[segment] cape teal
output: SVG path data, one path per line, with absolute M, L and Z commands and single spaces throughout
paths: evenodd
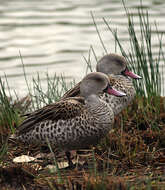
M 101 72 L 107 74 L 111 83 L 112 86 L 116 89 L 125 93 L 127 95 L 122 97 L 117 97 L 104 93 L 100 93 L 100 97 L 103 101 L 107 102 L 110 106 L 114 113 L 114 115 L 116 115 L 121 112 L 124 108 L 128 106 L 128 105 L 133 99 L 136 93 L 131 78 L 134 79 L 140 79 L 141 77 L 128 70 L 127 63 L 124 57 L 116 54 L 109 54 L 104 56 L 97 62 L 96 68 L 97 72 Z M 79 82 L 75 87 L 65 93 L 62 99 L 64 99 L 68 97 L 72 97 L 79 96 L 80 94 L 80 86 L 81 82 Z
M 110 86 L 110 82 L 108 76 L 103 73 L 98 72 L 94 72 L 87 75 L 82 81 L 80 85 L 80 97 L 75 97 L 67 98 L 55 103 L 46 106 L 27 115 L 27 117 L 20 126 L 19 126 L 15 136 L 16 139 L 24 142 L 30 144 L 38 144 L 43 145 L 49 142 L 51 146 L 54 146 L 66 151 L 70 166 L 71 164 L 70 156 L 68 151 L 80 149 L 88 147 L 89 145 L 93 145 L 97 144 L 100 139 L 105 136 L 108 132 L 112 128 L 114 120 L 114 114 L 110 106 L 104 101 L 99 98 L 98 94 L 103 93 L 107 93 L 112 94 L 116 96 L 125 96 L 125 94 L 117 91 Z

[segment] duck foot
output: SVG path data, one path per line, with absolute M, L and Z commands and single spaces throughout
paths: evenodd
M 70 169 L 74 169 L 75 167 L 75 166 L 72 161 L 71 158 L 71 153 L 68 151 L 65 152 L 68 162 L 68 166 L 69 164 L 68 168 Z
M 77 168 L 78 170 L 89 169 L 89 166 L 87 162 L 86 161 L 83 163 L 82 164 L 78 163 L 73 164 L 71 157 L 71 153 L 68 151 L 66 151 L 65 154 L 67 158 L 68 162 L 68 166 L 69 165 L 66 169 L 73 169 Z

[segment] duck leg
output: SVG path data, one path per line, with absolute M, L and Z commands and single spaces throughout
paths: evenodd
M 69 168 L 74 168 L 74 165 L 71 159 L 71 153 L 68 151 L 66 151 L 65 154 L 67 158 L 69 166 Z

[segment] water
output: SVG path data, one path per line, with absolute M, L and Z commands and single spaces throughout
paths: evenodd
M 103 16 L 112 23 L 111 26 L 118 29 L 118 34 L 127 48 L 128 33 L 127 32 L 127 20 L 123 6 L 120 0 L 75 0 L 77 1 L 69 0 L 46 0 L 48 1 L 40 0 L 5 0 L 7 1 L 0 0 L 0 76 L 2 77 L 6 74 L 11 89 L 15 90 L 19 94 L 24 96 L 27 92 L 27 88 L 25 82 L 19 51 L 21 52 L 29 84 L 31 81 L 32 77 L 36 76 L 36 73 L 39 72 L 44 84 L 45 74 L 47 71 L 51 77 L 56 73 L 57 75 L 64 74 L 68 81 L 72 80 L 73 77 L 78 81 L 85 75 L 86 65 L 83 56 L 87 57 L 90 46 L 92 45 L 98 57 L 102 56 L 104 52 L 99 40 L 91 15 L 91 10 L 93 13 L 96 21 L 106 47 L 109 52 L 115 52 L 115 47 L 114 38 L 107 29 L 102 19 Z M 150 14 L 150 19 L 152 22 L 157 21 L 159 30 L 164 33 L 165 29 L 165 4 L 164 0 L 145 0 L 143 3 L 144 8 L 148 9 Z M 139 1 L 135 0 L 127 0 L 126 4 L 136 15 L 137 9 L 139 5 Z M 156 38 L 153 43 L 154 53 L 157 54 L 158 50 Z

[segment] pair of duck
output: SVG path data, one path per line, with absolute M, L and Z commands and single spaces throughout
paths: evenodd
M 15 138 L 26 143 L 45 144 L 49 143 L 53 146 L 58 147 L 65 151 L 70 165 L 71 167 L 72 163 L 69 150 L 74 150 L 86 148 L 90 145 L 94 145 L 111 130 L 114 120 L 114 115 L 118 114 L 123 109 L 131 102 L 135 94 L 135 90 L 130 77 L 134 79 L 142 78 L 128 70 L 126 60 L 121 56 L 114 54 L 108 54 L 101 58 L 96 67 L 97 72 L 90 73 L 72 89 L 65 94 L 60 101 L 46 106 L 34 112 L 26 115 L 28 116 L 19 127 L 16 133 Z

